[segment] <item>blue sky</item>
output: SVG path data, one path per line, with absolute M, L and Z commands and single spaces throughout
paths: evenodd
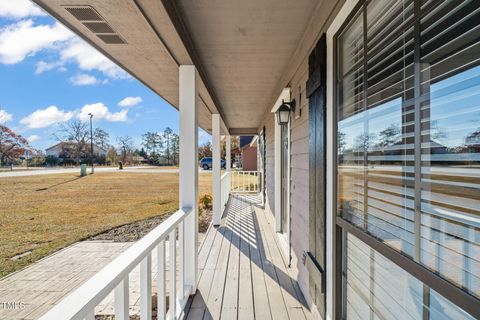
M 0 123 L 6 125 L 30 140 L 33 147 L 43 150 L 56 142 L 53 134 L 57 129 L 58 123 L 72 119 L 85 119 L 89 111 L 94 114 L 94 127 L 100 127 L 110 133 L 111 143 L 115 143 L 115 137 L 126 135 L 132 136 L 139 147 L 141 140 L 141 135 L 148 131 L 161 131 L 170 126 L 174 131 L 178 131 L 178 112 L 170 105 L 57 22 L 28 0 L 0 0 Z M 200 143 L 209 140 L 209 135 L 202 131 L 199 133 Z

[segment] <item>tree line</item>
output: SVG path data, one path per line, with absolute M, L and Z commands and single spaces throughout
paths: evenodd
M 29 144 L 28 140 L 4 125 L 0 125 L 0 166 L 13 165 L 31 165 L 77 165 L 83 163 L 90 163 L 92 154 L 91 145 L 90 128 L 88 123 L 76 119 L 68 122 L 59 124 L 53 136 L 58 143 L 56 148 L 58 149 L 55 155 L 46 155 L 42 150 L 36 150 Z M 93 160 L 96 164 L 116 165 L 120 162 L 128 164 L 179 165 L 179 135 L 168 127 L 162 132 L 147 132 L 141 136 L 141 144 L 137 145 L 132 137 L 127 135 L 112 139 L 109 132 L 102 128 L 98 127 L 93 130 L 93 141 L 94 145 Z
M 133 138 L 128 135 L 116 137 L 113 142 L 108 132 L 100 127 L 96 127 L 93 132 L 94 154 L 94 162 L 101 164 L 114 165 L 120 162 L 124 164 L 141 164 L 139 163 L 158 165 L 177 165 L 179 157 L 179 138 L 178 134 L 168 127 L 162 132 L 148 132 L 142 135 L 141 146 L 136 145 Z M 57 141 L 62 142 L 62 150 L 60 159 L 50 159 L 54 161 L 71 162 L 77 164 L 84 162 L 90 162 L 91 152 L 89 127 L 87 123 L 77 120 L 73 120 L 66 123 L 60 124 L 55 136 Z M 104 151 L 99 153 L 98 147 Z
M 35 149 L 29 144 L 28 140 L 4 125 L 0 125 L 0 165 L 4 166 L 12 164 L 19 165 L 25 164 L 38 166 L 45 165 L 77 165 L 83 163 L 91 163 L 90 127 L 88 123 L 76 119 L 58 125 L 57 129 L 53 135 L 60 149 L 58 156 L 51 155 L 47 156 L 43 151 Z M 131 136 L 126 135 L 111 139 L 110 133 L 102 128 L 98 127 L 93 130 L 94 153 L 93 162 L 99 164 L 116 165 L 120 162 L 128 164 L 179 165 L 179 135 L 168 127 L 162 132 L 149 131 L 141 136 L 141 142 L 138 147 Z M 212 146 L 210 142 L 206 142 L 198 147 L 198 155 L 199 159 L 212 156 Z M 232 137 L 232 152 L 239 145 L 238 137 Z M 222 140 L 222 158 L 225 158 L 226 144 Z M 99 147 L 104 152 L 97 152 Z

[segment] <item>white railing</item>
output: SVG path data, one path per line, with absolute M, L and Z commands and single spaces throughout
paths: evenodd
M 231 171 L 231 193 L 252 193 L 260 191 L 260 186 L 259 171 Z
M 185 265 L 184 260 L 184 220 L 191 212 L 190 207 L 179 210 L 120 255 L 95 275 L 73 292 L 39 319 L 44 320 L 91 320 L 95 319 L 94 308 L 114 290 L 114 308 L 116 320 L 129 320 L 129 274 L 140 264 L 140 315 L 142 320 L 152 318 L 152 251 L 157 249 L 158 268 L 157 285 L 158 289 L 157 298 L 157 319 L 177 319 L 183 316 L 183 310 L 190 294 L 192 288 L 185 285 L 184 280 Z M 166 311 L 166 240 L 168 236 L 169 266 L 169 307 Z M 178 271 L 177 268 L 177 255 L 178 257 Z
M 221 184 L 220 182 L 221 188 L 221 206 L 222 212 L 225 207 L 228 201 L 229 196 L 230 192 L 231 180 L 231 176 L 230 172 L 225 172 L 221 177 Z

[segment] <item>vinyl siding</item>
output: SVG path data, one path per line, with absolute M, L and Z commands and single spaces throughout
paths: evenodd
M 292 267 L 298 271 L 297 279 L 306 299 L 310 302 L 309 291 L 309 276 L 307 271 L 301 262 L 301 258 L 304 251 L 309 251 L 309 155 L 308 132 L 308 100 L 306 97 L 306 82 L 308 78 L 308 62 L 306 58 L 297 71 L 292 80 L 292 97 L 297 101 L 297 107 L 291 123 L 290 142 L 290 203 L 291 225 L 292 261 Z
M 292 118 L 290 129 L 290 203 L 291 225 L 292 261 L 292 273 L 298 281 L 301 289 L 306 299 L 310 304 L 310 299 L 308 295 L 309 289 L 309 279 L 307 271 L 301 262 L 302 253 L 309 250 L 309 163 L 308 128 L 308 101 L 305 90 L 306 84 L 308 77 L 308 62 L 306 58 L 291 81 L 291 90 L 292 98 L 295 98 L 297 105 L 295 113 Z M 275 211 L 274 202 L 274 191 L 275 185 L 274 174 L 274 157 L 275 149 L 274 128 L 276 120 L 273 113 L 266 115 L 264 122 L 266 138 L 266 211 L 273 215 Z
M 279 79 L 283 86 L 291 88 L 291 94 L 298 104 L 290 128 L 290 202 L 292 246 L 292 268 L 290 273 L 297 279 L 308 304 L 312 306 L 312 312 L 315 318 L 321 318 L 309 295 L 309 277 L 308 272 L 301 262 L 301 258 L 304 251 L 309 251 L 309 158 L 308 123 L 308 100 L 306 96 L 306 84 L 308 77 L 308 56 L 321 34 L 325 32 L 341 8 L 345 1 L 326 1 L 320 2 L 298 47 L 297 51 L 292 58 L 291 62 L 285 70 L 285 74 Z M 273 215 L 274 209 L 274 188 L 275 184 L 274 177 L 274 154 L 275 148 L 274 133 L 275 115 L 271 113 L 265 116 L 264 122 L 259 129 L 265 126 L 266 130 L 266 210 Z
M 270 114 L 266 119 L 264 124 L 265 128 L 265 141 L 266 159 L 265 163 L 266 167 L 265 169 L 266 181 L 266 210 L 272 214 L 275 212 L 274 201 L 274 155 L 275 149 L 274 142 L 274 131 L 275 119 L 273 114 Z

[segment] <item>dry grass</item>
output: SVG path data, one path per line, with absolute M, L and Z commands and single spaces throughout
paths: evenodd
M 115 227 L 151 217 L 165 214 L 176 210 L 178 206 L 178 173 L 164 173 L 158 174 L 123 172 L 121 173 L 101 173 L 81 178 L 74 174 L 61 174 L 8 178 L 0 178 L 0 277 L 19 269 L 55 251 L 81 240 Z M 200 174 L 200 194 L 211 191 L 211 174 Z M 11 257 L 29 251 L 33 253 L 12 262 Z

